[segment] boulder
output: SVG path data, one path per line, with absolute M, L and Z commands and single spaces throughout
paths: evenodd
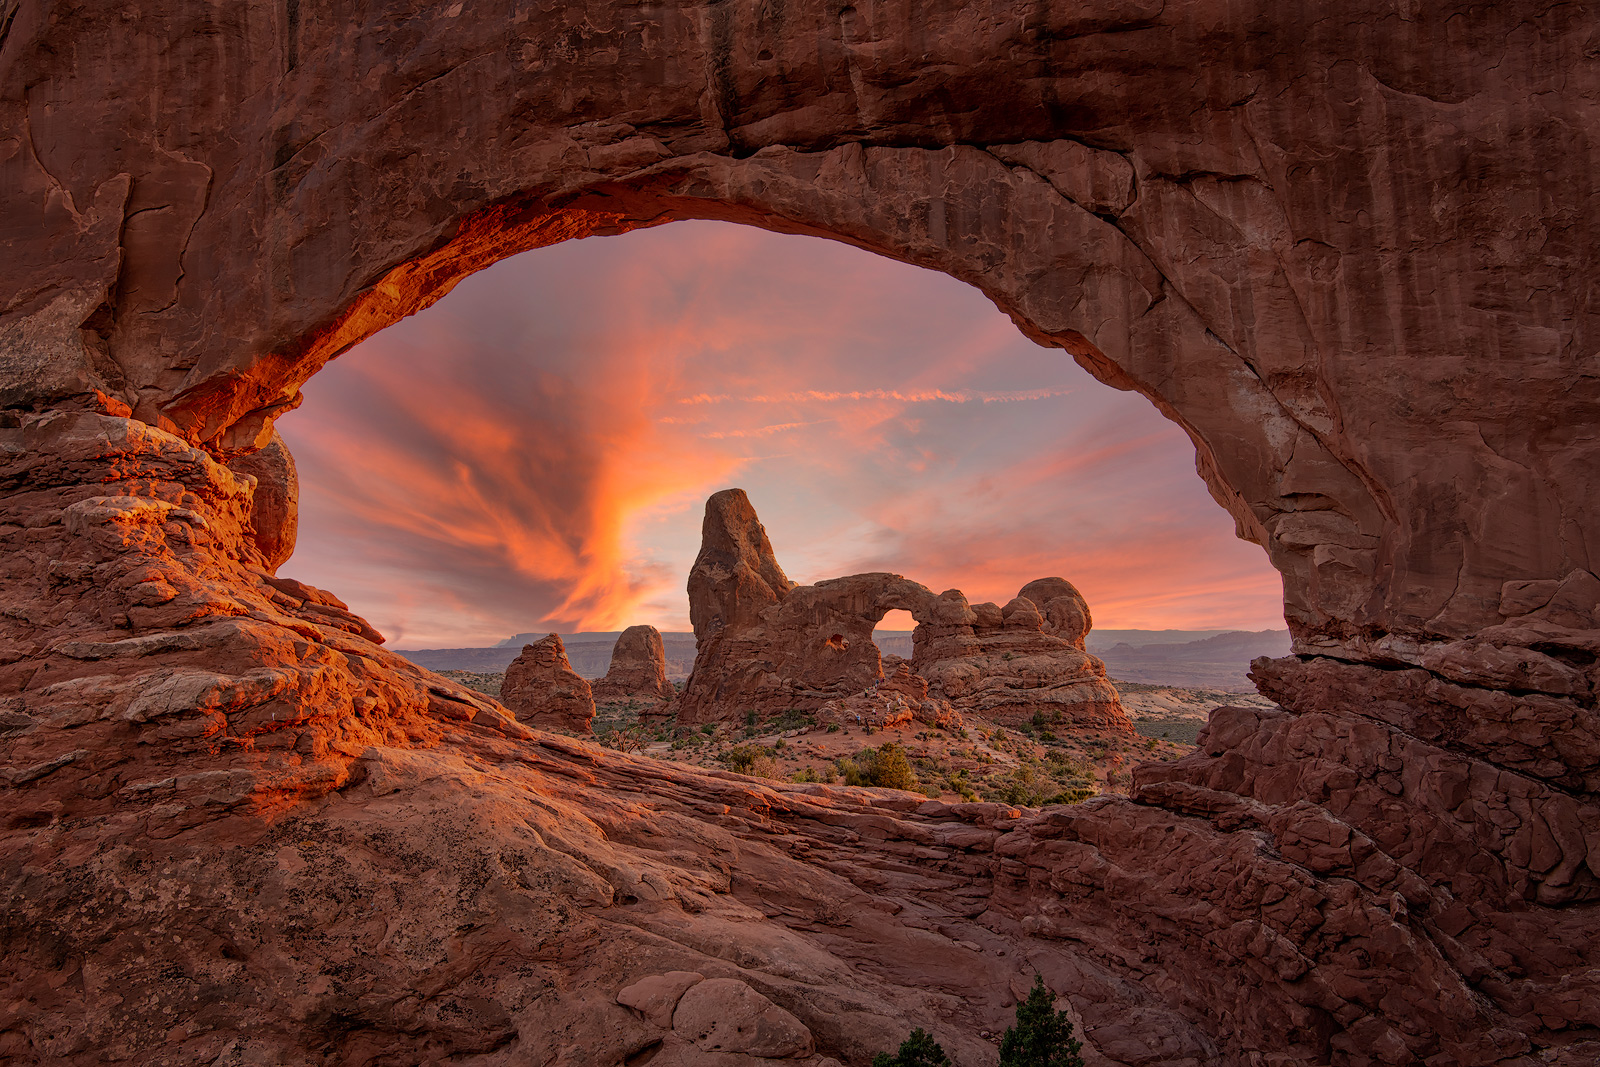
M 672 971 L 646 977 L 620 990 L 616 998 L 618 1003 L 638 1011 L 649 1022 L 664 1029 L 672 1028 L 674 1011 L 685 992 L 704 979 L 703 973 L 687 971 Z
M 501 702 L 515 714 L 518 720 L 528 725 L 580 734 L 591 734 L 595 705 L 589 683 L 572 669 L 559 635 L 552 633 L 532 644 L 525 645 L 520 655 L 507 668 L 502 686 Z
M 742 981 L 728 978 L 711 978 L 693 985 L 681 996 L 673 1015 L 672 1026 L 676 1033 L 692 1041 L 703 1051 L 740 1054 L 774 1058 L 803 1056 L 811 1053 L 814 1046 L 811 1032 L 800 1020 Z
M 666 675 L 666 658 L 661 634 L 654 626 L 636 625 L 624 630 L 614 647 L 606 676 L 590 686 L 596 704 L 639 701 L 654 705 L 669 701 L 677 694 Z

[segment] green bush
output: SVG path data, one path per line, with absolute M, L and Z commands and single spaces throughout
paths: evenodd
M 873 1067 L 952 1067 L 952 1061 L 930 1034 L 920 1028 L 915 1028 L 893 1056 L 886 1052 L 878 1053 L 873 1060 Z
M 836 762 L 836 771 L 843 777 L 845 785 L 901 789 L 906 791 L 921 792 L 921 787 L 902 747 L 895 742 L 887 742 L 879 748 L 864 748 L 854 759 L 842 758 Z
M 723 764 L 735 773 L 772 778 L 778 777 L 777 766 L 771 749 L 756 745 L 739 745 L 731 748 L 718 757 Z
M 1065 1012 L 1054 1010 L 1054 995 L 1047 990 L 1041 976 L 1036 975 L 1035 983 L 1026 1000 L 1017 1007 L 1015 1025 L 1007 1030 L 1000 1042 L 999 1067 L 1083 1067 L 1084 1062 L 1080 1055 L 1081 1043 L 1073 1038 L 1073 1027 Z
M 903 748 L 898 743 L 888 742 L 877 749 L 870 759 L 870 775 L 873 785 L 885 788 L 892 788 L 910 791 L 918 791 L 920 787 Z

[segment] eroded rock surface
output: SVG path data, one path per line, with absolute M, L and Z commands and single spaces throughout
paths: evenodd
M 1091 625 L 1088 607 L 1074 587 L 1061 578 L 1040 579 L 1023 588 L 1047 600 L 1048 616 L 1027 595 L 1020 595 L 1001 607 L 991 603 L 969 604 L 959 590 L 946 591 L 933 602 L 913 633 L 912 670 L 928 681 L 930 692 L 960 711 L 1005 724 L 1040 722 L 1131 736 L 1133 730 L 1114 687 L 1107 679 L 1103 662 L 1084 650 L 1084 638 Z
M 606 675 L 590 685 L 595 703 L 622 702 L 643 702 L 648 705 L 658 705 L 671 700 L 677 692 L 667 678 L 665 650 L 660 632 L 652 625 L 636 625 L 624 630 L 617 640 Z
M 1024 587 L 1045 602 L 1046 612 L 1021 595 L 1003 609 L 993 604 L 970 605 L 958 589 L 935 596 L 928 588 L 894 573 L 867 573 L 797 587 L 787 581 L 752 506 L 741 490 L 724 490 L 707 500 L 702 549 L 688 582 L 692 618 L 698 619 L 696 664 L 675 707 L 682 724 L 741 720 L 751 711 L 763 718 L 790 710 L 818 713 L 823 720 L 879 726 L 915 719 L 937 725 L 957 725 L 964 711 L 1009 724 L 1041 720 L 1128 735 L 1134 733 L 1100 661 L 1084 651 L 1084 637 L 1092 625 L 1088 606 L 1074 587 L 1061 578 L 1040 579 Z M 886 674 L 871 633 L 889 610 L 906 609 L 917 622 L 905 679 Z M 751 579 L 755 575 L 775 576 L 772 581 Z
M 501 701 L 514 712 L 518 720 L 528 725 L 580 734 L 591 733 L 596 707 L 589 683 L 572 669 L 559 635 L 552 633 L 538 641 L 525 646 L 517 658 L 507 667 L 501 689 Z
M 252 476 L 255 480 L 250 511 L 250 533 L 264 559 L 266 568 L 273 574 L 292 557 L 297 540 L 298 520 L 298 479 L 293 457 L 281 435 L 274 430 L 270 441 L 258 451 L 232 458 L 228 466 L 236 472 Z
M 741 631 L 757 623 L 763 610 L 781 601 L 795 585 L 782 571 L 765 530 L 742 489 L 724 489 L 707 500 L 702 528 L 702 545 L 688 578 L 691 623 L 698 642 L 729 626 Z
M 618 1062 L 653 1048 L 671 1064 L 711 1053 L 616 1000 L 643 980 L 679 971 L 742 983 L 799 1022 L 816 1057 L 860 1065 L 923 1025 L 962 1063 L 994 1063 L 980 1030 L 1002 1030 L 1036 970 L 1076 1011 L 1091 1051 L 1109 1064 L 1450 1064 L 1581 1067 L 1600 1051 L 1600 979 L 1593 970 L 1596 804 L 1555 771 L 1575 724 L 1528 728 L 1520 767 L 1498 763 L 1496 739 L 1526 721 L 1513 706 L 1482 711 L 1472 730 L 1429 737 L 1361 711 L 1316 706 L 1315 659 L 1257 666 L 1294 708 L 1219 710 L 1190 758 L 1135 769 L 1135 795 L 1037 811 L 990 804 L 945 804 L 894 791 L 764 782 L 632 757 L 524 725 L 495 702 L 423 671 L 360 634 L 310 587 L 269 576 L 249 530 L 249 483 L 180 439 L 127 418 L 59 411 L 0 428 L 0 545 L 7 561 L 1 768 L 7 793 L 0 847 L 0 902 L 7 967 L 0 974 L 0 1053 L 26 1064 L 317 1062 L 478 1057 L 483 1063 Z M 1370 708 L 1397 718 L 1405 706 L 1393 695 Z

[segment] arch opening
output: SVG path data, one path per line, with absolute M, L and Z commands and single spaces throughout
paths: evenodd
M 1238 542 L 1187 470 L 1191 444 L 1137 397 L 1106 390 L 1057 352 L 1034 345 L 975 291 L 948 278 L 825 241 L 703 221 L 537 250 L 465 280 L 450 297 L 329 365 L 280 427 L 301 464 L 306 532 L 288 572 L 335 589 L 402 648 L 492 645 L 512 634 L 616 630 L 640 622 L 683 631 L 682 577 L 698 548 L 698 505 L 711 491 L 736 482 L 751 488 L 798 578 L 805 580 L 890 569 L 1002 603 L 1039 575 L 1073 570 L 1114 622 L 1136 627 L 1276 626 L 1275 580 L 1252 546 Z M 1197 526 L 1212 557 L 1195 550 Z

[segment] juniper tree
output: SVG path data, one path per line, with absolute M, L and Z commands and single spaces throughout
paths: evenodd
M 952 1067 L 952 1062 L 942 1048 L 928 1032 L 918 1028 L 913 1030 L 908 1038 L 901 1044 L 897 1053 L 893 1055 L 886 1052 L 878 1053 L 873 1059 L 873 1067 Z
M 1000 1044 L 1000 1067 L 1084 1067 L 1080 1054 L 1081 1043 L 1072 1037 L 1073 1027 L 1065 1011 L 1054 1011 L 1054 997 L 1045 986 L 1041 976 L 1036 975 L 1036 980 L 1026 1000 L 1017 1007 L 1015 1025 L 1006 1031 Z

